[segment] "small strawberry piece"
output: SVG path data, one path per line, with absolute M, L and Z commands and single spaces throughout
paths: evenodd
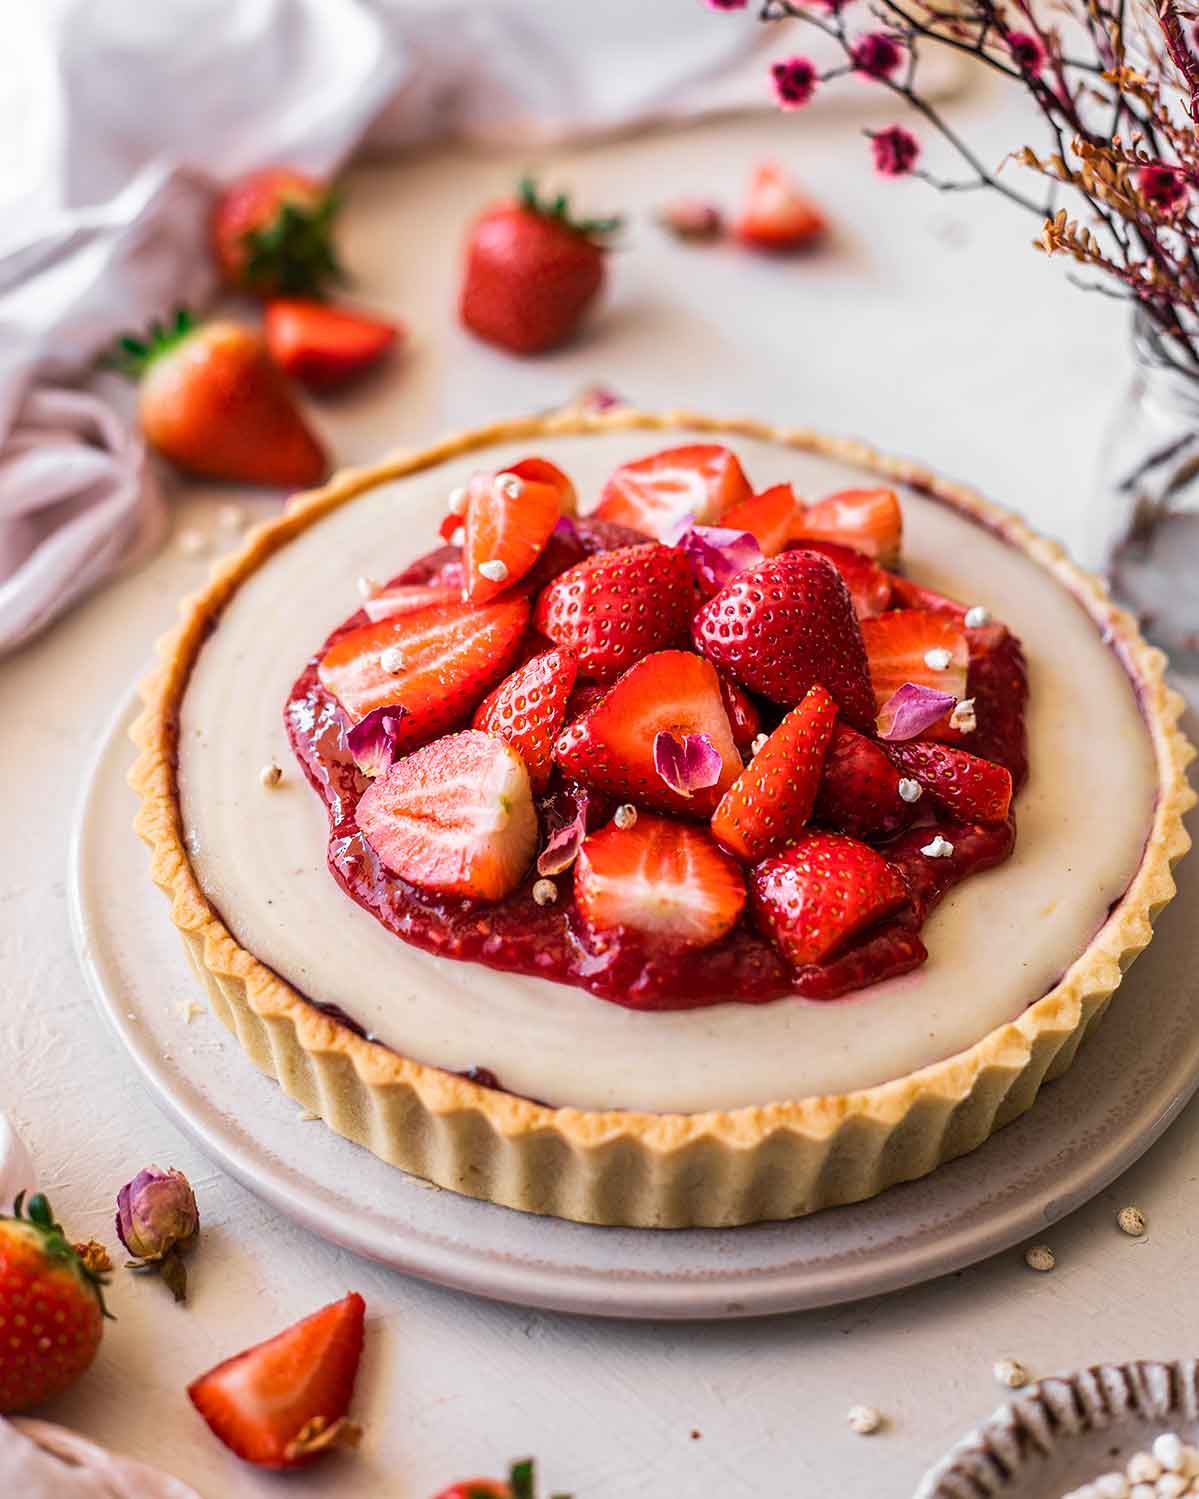
M 851 838 L 836 833 L 808 832 L 781 854 L 758 865 L 750 875 L 750 895 L 755 922 L 795 968 L 824 961 L 837 953 L 850 939 L 908 901 L 907 887 L 899 871 L 875 850 Z
M 825 232 L 826 222 L 821 211 L 803 195 L 777 161 L 760 163 L 754 170 L 744 211 L 735 228 L 736 235 L 742 242 L 755 248 L 777 251 L 790 251 L 810 243 Z
M 902 515 L 898 499 L 893 489 L 879 488 L 847 490 L 836 493 L 807 508 L 797 529 L 797 539 L 819 539 L 836 542 L 852 547 L 885 566 L 892 566 L 898 561 L 902 536 Z
M 605 484 L 595 515 L 600 519 L 629 526 L 647 536 L 673 543 L 678 528 L 689 518 L 696 524 L 712 524 L 728 509 L 753 494 L 737 457 L 726 447 L 714 444 L 695 444 L 659 452 L 617 468 Z
M 386 867 L 412 884 L 446 893 L 487 901 L 499 901 L 522 882 L 537 852 L 539 830 L 529 775 L 519 754 L 508 744 L 489 734 L 469 730 L 434 741 L 394 764 L 386 774 L 372 783 L 359 801 L 355 815 L 359 827 Z
M 723 794 L 743 770 L 722 701 L 717 673 L 709 663 L 687 651 L 667 650 L 645 656 L 619 679 L 584 717 L 567 725 L 553 753 L 566 774 L 583 784 L 656 809 L 704 818 L 710 817 Z M 668 733 L 681 740 L 687 735 L 707 734 L 721 759 L 724 768 L 716 784 L 685 797 L 668 786 L 654 766 L 654 740 L 659 733 Z
M 538 601 L 534 625 L 539 632 L 575 655 L 580 676 L 610 682 L 645 655 L 686 639 L 694 600 L 691 562 L 682 552 L 656 543 L 643 544 L 596 555 L 562 573 L 544 589 Z
M 967 638 L 971 657 L 979 657 L 996 649 L 1010 638 L 1008 628 L 999 621 L 991 620 L 984 624 L 971 626 L 966 624 L 970 606 L 921 586 L 898 574 L 889 574 L 893 607 L 922 610 L 942 614 L 955 621 Z
M 231 286 L 263 296 L 313 296 L 331 281 L 344 279 L 331 239 L 338 206 L 338 198 L 324 183 L 286 167 L 272 167 L 242 177 L 222 193 L 214 208 L 210 230 L 214 257 L 224 280 Z
M 517 199 L 491 208 L 478 219 L 469 232 L 459 310 L 462 323 L 479 338 L 512 352 L 529 355 L 569 341 L 605 279 L 605 239 L 619 227 L 619 219 L 572 221 L 563 195 L 546 204 L 538 200 L 534 184 L 527 180 L 521 183 Z
M 742 688 L 728 677 L 720 675 L 720 685 L 723 702 L 736 746 L 744 754 L 749 751 L 760 730 L 760 714 L 754 702 Z
M 528 457 L 507 467 L 504 471 L 514 474 L 523 480 L 540 484 L 550 484 L 559 490 L 560 514 L 573 517 L 577 515 L 578 505 L 577 492 L 573 483 L 565 472 L 551 461 L 538 457 Z
M 604 932 L 621 926 L 663 940 L 705 947 L 720 940 L 736 925 L 745 906 L 745 879 L 734 859 L 720 849 L 706 830 L 642 812 L 631 828 L 621 829 L 614 823 L 585 839 L 575 865 L 574 894 L 581 914 L 594 930 Z
M 899 795 L 900 773 L 884 751 L 875 743 L 844 723 L 838 721 L 833 728 L 812 815 L 813 821 L 864 841 L 889 837 L 910 822 L 915 809 Z
M 395 323 L 321 302 L 298 299 L 275 299 L 267 304 L 264 329 L 268 349 L 275 363 L 287 374 L 314 391 L 330 390 L 346 383 L 379 361 L 395 342 L 400 330 Z
M 149 443 L 184 470 L 207 477 L 290 487 L 306 487 L 316 484 L 328 474 L 329 460 L 296 405 L 288 384 L 269 356 L 263 339 L 253 330 L 228 320 L 196 326 L 189 313 L 181 309 L 169 326 L 154 325 L 145 341 L 123 337 L 109 363 L 140 381 L 138 409 L 142 429 Z
M 465 520 L 464 564 L 465 574 L 464 596 L 468 602 L 483 603 L 495 597 L 527 574 L 545 548 L 560 516 L 561 494 L 557 484 L 522 479 L 505 470 L 495 475 L 478 475 L 470 482 Z
M 743 685 L 783 705 L 795 706 L 817 681 L 831 693 L 845 717 L 862 726 L 873 724 L 874 708 L 861 632 L 846 585 L 832 562 L 812 552 L 790 550 L 740 574 L 694 616 L 693 635 L 697 649 Z
M 547 788 L 553 766 L 552 749 L 563 725 L 576 674 L 575 660 L 567 653 L 556 649 L 535 656 L 510 676 L 486 698 L 474 715 L 473 728 L 502 738 L 519 753 L 527 768 L 534 793 L 540 794 Z
M 220 1364 L 188 1385 L 188 1396 L 219 1440 L 243 1460 L 271 1469 L 291 1469 L 306 1465 L 333 1446 L 355 1445 L 360 1431 L 346 1420 L 364 1341 L 364 1300 L 352 1292 L 273 1337 Z
M 769 558 L 782 551 L 793 538 L 798 528 L 803 511 L 791 485 L 784 482 L 732 505 L 720 518 L 721 526 L 734 530 L 747 531 L 755 537 L 764 555 Z
M 397 751 L 401 755 L 466 720 L 485 694 L 512 669 L 518 659 L 530 607 L 527 599 L 518 595 L 476 608 L 459 605 L 403 614 L 354 629 L 337 639 L 319 663 L 318 679 L 355 721 L 381 706 L 402 705 L 405 709 Z M 390 649 L 400 652 L 402 666 L 390 671 L 382 656 Z
M 13 1216 L 0 1216 L 0 1392 L 0 1414 L 9 1414 L 42 1404 L 72 1387 L 93 1362 L 101 1341 L 104 1316 L 103 1276 L 71 1246 L 44 1196 L 36 1194 L 29 1199 L 27 1212 L 23 1193 L 15 1200 Z
M 818 552 L 829 559 L 841 574 L 849 590 L 856 614 L 860 620 L 874 617 L 886 611 L 891 605 L 892 587 L 889 575 L 867 556 L 851 547 L 817 539 L 804 539 L 797 544 L 800 549 Z
M 1012 776 L 1006 768 L 945 744 L 921 740 L 889 745 L 889 753 L 904 773 L 917 781 L 935 798 L 957 816 L 968 821 L 991 823 L 1004 821 L 1009 812 L 1013 788 Z
M 444 607 L 457 608 L 461 601 L 461 586 L 445 585 L 406 584 L 388 588 L 365 599 L 362 606 L 369 619 L 375 623 L 398 615 L 411 614 L 432 608 Z
M 925 611 L 904 609 L 889 611 L 875 618 L 861 621 L 861 632 L 865 643 L 871 683 L 879 709 L 897 689 L 907 683 L 935 688 L 959 699 L 965 696 L 969 659 L 969 648 L 965 634 L 946 616 Z
M 775 730 L 723 798 L 712 819 L 712 833 L 720 844 L 744 862 L 754 864 L 785 847 L 799 835 L 811 814 L 837 709 L 826 689 L 816 684 Z

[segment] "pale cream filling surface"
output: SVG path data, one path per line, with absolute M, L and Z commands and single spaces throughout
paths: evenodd
M 613 466 L 688 436 L 627 431 L 505 444 L 375 488 L 313 526 L 266 563 L 237 591 L 200 655 L 182 705 L 179 770 L 186 840 L 202 886 L 238 940 L 308 997 L 340 1006 L 373 1036 L 413 1059 L 457 1070 L 486 1065 L 513 1091 L 554 1104 L 693 1112 L 855 1089 L 892 1079 L 966 1048 L 1046 992 L 1088 944 L 1139 864 L 1156 794 L 1152 747 L 1131 684 L 1084 609 L 1054 578 L 1004 542 L 943 504 L 903 491 L 906 561 L 917 580 L 993 611 L 1023 638 L 1030 665 L 1031 779 L 1019 799 L 1017 850 L 1003 866 L 958 886 L 925 925 L 930 960 L 915 973 L 823 1005 L 789 997 L 762 1006 L 727 1003 L 690 1011 L 641 1014 L 592 997 L 579 988 L 433 957 L 396 938 L 342 892 L 326 869 L 327 815 L 290 754 L 281 711 L 294 680 L 323 638 L 357 606 L 356 576 L 387 577 L 434 544 L 449 490 L 479 467 L 495 468 L 535 450 L 571 473 L 587 510 Z M 778 446 L 739 438 L 733 442 L 756 488 L 789 478 L 809 498 L 872 479 L 858 470 Z M 260 767 L 274 759 L 285 769 L 282 783 L 270 790 L 259 783 Z

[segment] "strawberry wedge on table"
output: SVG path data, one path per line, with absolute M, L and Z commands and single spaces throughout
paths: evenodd
M 690 518 L 693 523 L 712 524 L 730 507 L 751 496 L 752 490 L 736 456 L 723 445 L 697 444 L 666 450 L 617 468 L 605 484 L 596 513 L 597 518 L 627 525 L 649 537 L 672 542 L 679 527 Z
M 747 200 L 742 214 L 735 227 L 737 237 L 752 248 L 774 251 L 791 251 L 808 244 L 822 235 L 827 227 L 824 215 L 798 188 L 778 162 L 768 161 L 757 166 L 751 179 Z
M 378 362 L 396 342 L 401 330 L 397 324 L 359 311 L 335 307 L 323 302 L 282 297 L 267 303 L 263 329 L 271 356 L 281 370 L 316 392 L 332 390 L 348 382 Z

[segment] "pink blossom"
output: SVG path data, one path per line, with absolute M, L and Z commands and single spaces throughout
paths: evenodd
M 875 169 L 882 175 L 896 177 L 906 175 L 913 171 L 920 152 L 919 142 L 911 133 L 901 126 L 893 125 L 871 135 Z
M 900 42 L 893 36 L 885 32 L 866 33 L 854 43 L 851 50 L 851 60 L 856 71 L 871 78 L 879 79 L 888 77 L 898 69 L 904 59 L 904 50 Z
M 1013 59 L 1023 72 L 1036 77 L 1040 74 L 1046 62 L 1046 54 L 1044 46 L 1038 37 L 1031 33 L 1023 32 L 1011 32 L 1007 38 L 1007 44 Z
M 1176 208 L 1185 200 L 1187 193 L 1187 183 L 1182 173 L 1166 165 L 1152 164 L 1140 168 L 1136 177 L 1138 191 L 1145 200 L 1156 207 L 1167 212 Z
M 800 108 L 808 103 L 814 95 L 819 77 L 818 69 L 810 59 L 798 55 L 774 64 L 771 70 L 775 94 L 780 107 L 789 110 Z

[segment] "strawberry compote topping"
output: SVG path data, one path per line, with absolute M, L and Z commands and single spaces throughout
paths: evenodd
M 852 491 L 807 505 L 781 486 L 756 498 L 733 454 L 708 446 L 674 450 L 619 470 L 604 495 L 622 497 L 596 519 L 577 518 L 571 481 L 540 459 L 480 477 L 450 497 L 449 544 L 430 552 L 377 592 L 327 640 L 296 681 L 285 710 L 292 747 L 330 814 L 329 868 L 342 889 L 401 939 L 443 956 L 576 985 L 605 1000 L 640 1010 L 686 1009 L 722 1002 L 763 1003 L 788 995 L 827 1001 L 916 968 L 928 955 L 919 931 L 928 912 L 953 884 L 1008 857 L 1016 838 L 1010 799 L 1026 778 L 1026 671 L 1019 641 L 984 612 L 925 590 L 896 572 L 902 516 L 890 491 Z M 685 493 L 691 519 L 668 526 Z

